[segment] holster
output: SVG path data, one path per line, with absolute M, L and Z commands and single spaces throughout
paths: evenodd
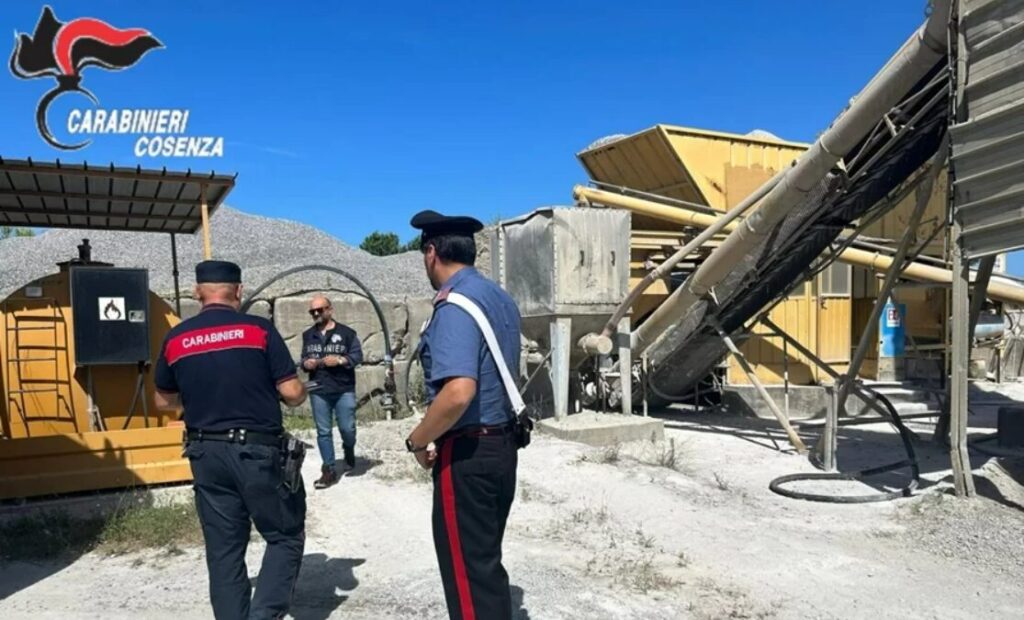
M 534 427 L 533 421 L 525 411 L 514 417 L 514 422 L 513 435 L 517 448 L 521 449 L 526 447 L 530 444 L 532 431 Z
M 301 468 L 306 454 L 307 445 L 286 431 L 282 437 L 281 453 L 282 467 L 282 484 L 292 493 L 298 493 L 302 488 Z

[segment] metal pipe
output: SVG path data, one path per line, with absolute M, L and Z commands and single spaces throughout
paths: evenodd
M 593 192 L 602 192 L 591 188 L 584 188 L 579 197 L 590 200 L 591 196 L 597 203 L 626 209 L 667 221 L 695 227 L 703 227 L 718 223 L 726 216 L 715 218 L 681 208 L 665 208 L 664 212 L 658 209 L 659 205 L 640 199 L 604 192 L 599 196 Z M 851 247 L 840 251 L 838 258 L 842 262 L 863 267 L 884 274 L 893 264 L 892 250 L 879 248 L 873 251 Z M 916 261 L 907 264 L 902 274 L 906 279 L 949 286 L 953 280 L 953 275 L 950 270 Z M 1018 285 L 1011 280 L 993 277 L 988 288 L 988 297 L 996 300 L 1024 304 L 1024 283 Z M 736 229 L 737 221 L 724 223 L 717 231 L 730 231 Z M 692 242 L 671 257 L 682 253 Z M 628 297 L 627 302 L 632 303 Z
M 174 286 L 174 294 L 176 313 L 180 319 L 181 316 L 181 297 L 180 292 L 179 269 L 178 257 L 176 239 L 175 233 L 170 233 L 171 241 L 172 265 L 172 271 Z
M 731 225 L 734 221 L 765 196 L 784 177 L 785 171 L 780 171 L 746 198 L 720 217 L 704 214 L 687 208 L 680 216 L 685 219 L 693 219 L 695 225 L 706 229 L 648 273 L 629 293 L 616 309 L 601 332 L 601 336 L 610 337 L 637 299 L 655 282 L 668 275 L 676 265 L 714 236 Z M 578 185 L 574 187 L 573 196 L 575 201 L 590 204 L 596 202 L 613 206 L 622 206 L 632 211 L 642 212 L 646 209 L 652 209 L 658 213 L 655 217 L 665 217 L 680 208 L 672 208 L 667 211 L 655 202 L 639 199 L 631 199 L 629 207 L 615 200 L 629 197 Z M 591 355 L 599 354 L 599 350 L 587 348 L 586 344 L 595 344 L 599 342 L 592 339 L 585 343 L 581 341 L 581 346 Z
M 857 239 L 852 239 L 851 244 L 866 250 L 872 250 L 888 254 L 895 254 L 895 249 L 887 246 Z M 940 258 L 924 255 L 919 255 L 913 260 L 936 265 L 946 266 L 946 262 Z
M 949 270 L 916 262 L 908 264 L 902 274 L 904 278 L 908 279 L 945 285 L 951 285 L 953 281 L 953 272 Z M 878 272 L 885 272 L 893 262 L 893 258 L 879 253 L 873 253 L 851 248 L 843 252 L 840 256 L 841 261 L 869 268 Z M 998 301 L 1024 303 L 1024 286 L 991 280 L 989 284 L 987 296 Z
M 720 220 L 720 216 L 701 213 L 682 206 L 671 206 L 650 200 L 585 186 L 577 184 L 573 189 L 573 198 L 577 204 L 599 204 L 631 210 L 630 211 L 665 221 L 669 221 L 685 226 L 690 226 L 700 228 L 708 228 Z
M 644 351 L 682 318 L 693 305 L 728 275 L 744 255 L 759 246 L 776 224 L 808 195 L 842 157 L 848 154 L 880 118 L 887 112 L 944 56 L 947 46 L 946 32 L 949 13 L 949 0 L 933 0 L 931 13 L 926 21 L 858 95 L 852 104 L 796 163 L 764 199 L 759 209 L 746 218 L 687 280 L 685 284 L 674 292 L 632 335 L 633 350 Z
M 797 452 L 802 454 L 806 452 L 807 448 L 791 424 L 787 416 L 774 401 L 770 394 L 761 382 L 743 354 L 729 335 L 713 316 L 712 323 L 719 336 L 726 345 L 734 359 L 738 362 L 748 379 L 783 428 L 791 444 Z
M 700 212 L 713 215 L 717 215 L 719 211 L 707 205 L 665 196 L 660 194 L 638 190 L 624 186 L 592 180 L 589 182 L 598 188 L 615 192 L 624 195 L 630 195 L 670 205 L 682 206 Z

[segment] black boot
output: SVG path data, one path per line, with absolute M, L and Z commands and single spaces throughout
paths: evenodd
M 355 462 L 354 447 L 343 447 L 344 455 L 344 461 L 350 470 L 355 467 Z

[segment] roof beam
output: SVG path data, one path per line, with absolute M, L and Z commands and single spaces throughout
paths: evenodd
M 138 170 L 128 170 L 103 168 L 55 167 L 3 162 L 0 166 L 0 171 L 19 172 L 23 173 L 108 178 L 134 180 L 161 181 L 171 181 L 196 184 L 203 183 L 214 186 L 234 187 L 236 180 L 232 177 L 218 176 L 211 174 L 198 175 L 175 173 L 163 173 L 154 171 Z
M 0 207 L 0 212 L 8 216 L 20 214 L 27 215 L 83 217 L 152 220 L 192 223 L 199 224 L 201 219 L 197 216 L 149 215 L 142 213 L 126 213 L 86 210 L 68 210 L 56 211 L 49 209 L 30 208 Z M 45 224 L 41 222 L 18 222 L 10 221 L 15 225 L 31 225 L 43 227 L 57 227 L 57 224 Z M 97 228 L 103 229 L 108 228 L 101 226 Z
M 127 196 L 106 194 L 44 191 L 5 189 L 0 189 L 0 196 L 48 198 L 57 199 L 75 199 L 133 203 L 148 203 L 186 206 L 191 207 L 197 206 L 201 203 L 198 199 L 188 200 L 176 198 L 166 198 L 142 196 Z M 0 206 L 0 210 L 7 208 Z M 54 214 L 61 214 L 61 211 Z

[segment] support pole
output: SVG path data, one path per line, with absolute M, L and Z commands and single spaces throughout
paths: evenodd
M 554 403 L 554 412 L 556 419 L 564 419 L 568 416 L 569 393 L 569 382 L 571 335 L 571 318 L 558 317 L 550 324 L 550 338 L 552 355 L 550 372 Z
M 783 339 L 783 367 L 784 389 L 784 412 L 788 420 L 790 416 L 790 393 L 789 370 L 789 366 L 788 343 L 786 339 Z
M 836 453 L 837 445 L 839 409 L 838 406 L 838 389 L 839 385 L 835 383 L 829 393 L 829 405 L 827 409 L 821 448 L 821 460 L 823 469 L 828 472 L 832 472 L 837 470 L 837 462 Z
M 709 315 L 712 324 L 725 344 L 761 397 L 766 403 L 786 433 L 791 444 L 797 452 L 803 454 L 808 450 L 784 413 L 774 401 L 749 365 L 745 357 L 717 320 Z
M 950 453 L 954 485 L 956 494 L 961 497 L 971 497 L 976 495 L 967 446 L 968 406 L 968 369 L 971 335 L 969 321 L 969 261 L 963 257 L 960 244 L 961 229 L 958 222 L 954 220 L 953 245 L 954 279 L 952 293 L 952 364 L 950 382 Z
M 172 271 L 174 286 L 174 295 L 176 312 L 179 318 L 181 317 L 181 298 L 180 291 L 179 268 L 177 249 L 176 238 L 175 233 L 170 233 L 171 242 L 172 264 Z
M 870 316 L 847 371 L 838 384 L 837 413 L 845 410 L 845 404 L 852 385 L 856 380 L 869 348 L 874 331 L 873 327 L 877 325 L 882 311 L 900 274 L 903 270 L 908 252 L 932 193 L 935 182 L 948 154 L 948 149 L 943 146 L 945 141 L 940 139 L 940 147 L 930 161 L 930 168 L 924 181 L 917 189 L 916 203 L 899 246 L 876 297 Z
M 212 259 L 212 251 L 209 220 L 209 212 L 207 200 L 207 185 L 203 183 L 200 187 L 201 215 L 203 232 L 204 250 L 204 259 L 208 260 Z
M 949 397 L 949 433 L 951 466 L 955 491 L 958 497 L 971 497 L 976 495 L 967 445 L 968 407 L 968 371 L 971 343 L 973 337 L 969 296 L 970 264 L 963 252 L 961 222 L 956 216 L 954 183 L 956 179 L 956 167 L 951 165 L 948 176 L 949 219 L 952 235 L 950 248 L 953 260 L 951 302 L 952 325 L 951 334 Z M 952 77 L 955 87 L 951 112 L 952 122 L 964 122 L 967 117 L 965 90 L 968 81 L 967 62 L 968 51 L 965 34 L 959 23 L 964 17 L 964 0 L 958 0 L 956 4 L 956 21 L 950 21 L 949 40 L 956 36 L 956 72 Z M 988 277 L 982 279 L 987 283 Z
M 623 415 L 632 415 L 632 361 L 629 334 L 630 334 L 630 318 L 623 318 L 618 325 L 616 337 L 618 341 L 619 351 L 619 375 L 622 410 Z
M 647 354 L 642 354 L 642 375 L 643 379 L 641 383 L 643 390 L 643 417 L 648 417 L 649 413 L 647 377 L 648 377 L 649 365 Z

